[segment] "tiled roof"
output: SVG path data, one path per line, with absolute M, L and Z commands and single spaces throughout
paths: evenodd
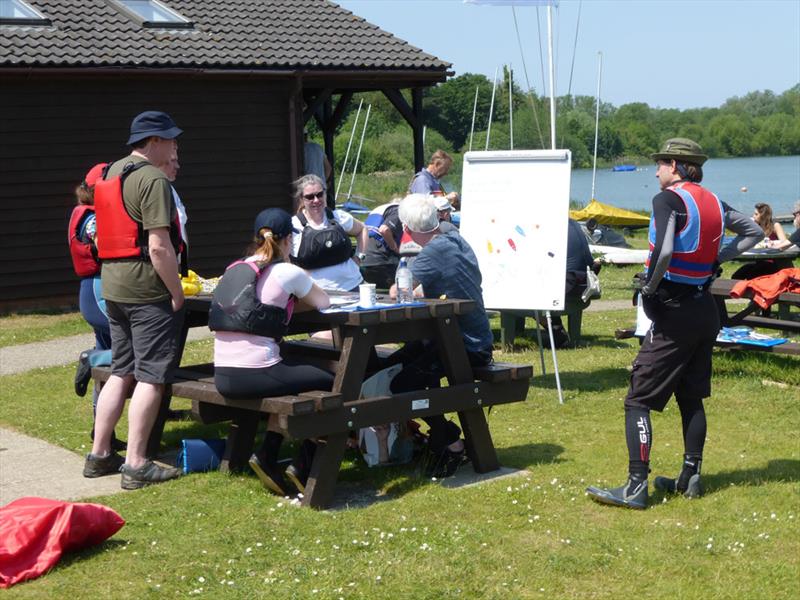
M 0 66 L 40 67 L 160 67 L 234 69 L 354 69 L 446 71 L 449 64 L 415 47 L 327 0 L 160 0 L 195 24 L 191 30 L 168 30 L 144 28 L 113 7 L 113 0 L 25 0 L 52 22 L 51 26 L 0 25 Z

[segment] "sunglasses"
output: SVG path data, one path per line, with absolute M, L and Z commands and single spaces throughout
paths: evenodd
M 304 199 L 310 201 L 316 199 L 322 199 L 325 195 L 325 191 L 323 190 L 316 193 L 304 194 L 302 196 Z

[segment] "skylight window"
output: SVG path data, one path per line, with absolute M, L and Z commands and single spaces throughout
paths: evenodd
M 22 0 L 0 0 L 0 24 L 29 25 L 50 25 L 51 21 L 44 16 L 31 6 Z
M 180 28 L 193 28 L 193 23 L 163 3 L 156 0 L 114 0 L 124 13 L 141 23 L 142 26 L 148 28 L 165 28 L 169 29 Z

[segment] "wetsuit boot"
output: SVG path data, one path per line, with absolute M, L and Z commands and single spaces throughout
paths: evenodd
M 703 495 L 704 491 L 700 477 L 700 468 L 702 461 L 702 457 L 684 455 L 684 462 L 680 473 L 678 477 L 674 479 L 661 476 L 655 477 L 655 488 L 670 493 L 679 493 L 688 498 L 698 498 Z
M 625 412 L 626 434 L 626 439 L 629 452 L 629 474 L 627 482 L 618 488 L 604 489 L 591 486 L 586 490 L 589 497 L 599 503 L 642 510 L 647 508 L 648 500 L 648 492 L 649 454 L 652 442 L 652 432 L 649 413 L 649 409 L 637 406 L 626 406 Z

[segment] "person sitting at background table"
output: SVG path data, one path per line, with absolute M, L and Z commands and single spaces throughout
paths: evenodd
M 440 182 L 441 178 L 447 175 L 453 163 L 452 157 L 444 151 L 440 149 L 435 151 L 432 155 L 428 166 L 422 169 L 414 175 L 409 185 L 408 194 L 427 194 L 445 197 L 452 206 L 457 209 L 460 207 L 460 196 L 456 191 L 447 193 Z
M 586 288 L 587 280 L 586 267 L 591 269 L 597 275 L 602 266 L 599 260 L 595 260 L 592 256 L 588 241 L 579 223 L 572 219 L 568 219 L 568 224 L 565 291 L 565 298 L 580 298 Z M 551 318 L 555 348 L 566 348 L 570 342 L 569 334 L 565 329 L 560 315 L 552 314 Z M 543 346 L 550 348 L 551 344 L 545 318 L 540 316 L 540 324 L 544 329 Z
M 97 256 L 96 238 L 97 230 L 93 195 L 95 183 L 101 178 L 107 163 L 99 163 L 91 168 L 83 180 L 75 189 L 76 205 L 71 213 L 68 232 L 69 248 L 74 270 L 77 276 L 81 278 L 79 296 L 79 308 L 82 316 L 93 329 L 95 336 L 95 348 L 80 353 L 75 378 L 75 391 L 80 397 L 85 395 L 91 376 L 91 367 L 111 365 L 111 336 L 106 304 L 102 296 L 100 269 L 100 262 Z M 96 383 L 93 387 L 93 424 L 90 436 L 94 440 L 94 420 L 100 389 Z M 112 451 L 126 450 L 126 444 L 117 438 L 115 433 L 112 429 L 111 440 Z
M 787 237 L 780 223 L 773 221 L 773 212 L 769 204 L 763 203 L 758 203 L 754 205 L 753 221 L 761 227 L 764 233 L 767 247 L 771 248 L 771 242 L 788 242 Z M 788 259 L 777 259 L 766 258 L 746 263 L 732 274 L 731 279 L 752 279 L 760 276 L 772 274 L 782 269 L 792 267 L 792 261 Z
M 326 203 L 324 182 L 316 175 L 307 174 L 294 181 L 294 198 L 298 211 L 291 221 L 296 232 L 292 237 L 291 262 L 305 269 L 318 286 L 328 291 L 355 291 L 363 281 L 359 266 L 365 257 L 364 250 L 367 245 L 368 233 L 363 224 L 345 211 L 328 209 Z M 356 237 L 356 255 L 354 256 L 349 236 Z
M 432 298 L 444 297 L 473 300 L 476 304 L 472 312 L 457 317 L 468 359 L 473 367 L 491 364 L 493 337 L 484 306 L 481 287 L 482 279 L 476 256 L 467 241 L 455 231 L 442 233 L 436 208 L 430 196 L 412 193 L 401 202 L 399 212 L 405 230 L 422 249 L 411 266 L 415 287 L 414 296 Z M 436 344 L 430 341 L 415 341 L 407 344 L 387 359 L 388 364 L 403 363 L 403 369 L 391 382 L 392 393 L 439 387 L 445 372 Z M 428 477 L 445 477 L 452 475 L 462 462 L 465 454 L 464 443 L 460 438 L 461 428 L 441 415 L 424 418 L 429 427 L 429 442 L 430 460 L 425 471 Z M 390 295 L 396 296 L 396 285 L 390 289 Z
M 215 334 L 214 352 L 215 384 L 221 395 L 232 398 L 257 398 L 294 394 L 311 390 L 331 390 L 334 375 L 318 368 L 281 357 L 278 343 L 282 333 L 272 336 L 262 335 L 266 332 L 217 330 Z M 291 215 L 279 208 L 269 208 L 259 213 L 254 224 L 254 240 L 246 253 L 245 262 L 262 263 L 263 269 L 257 279 L 256 292 L 259 301 L 267 307 L 278 307 L 286 311 L 285 327 L 291 317 L 296 298 L 309 307 L 320 310 L 329 306 L 329 297 L 302 269 L 284 260 L 289 256 L 293 231 Z M 262 445 L 250 458 L 249 464 L 266 488 L 282 496 L 287 495 L 289 488 L 278 466 L 278 453 L 284 437 L 277 429 L 277 421 L 271 417 Z M 315 446 L 310 440 L 305 440 L 298 455 L 285 473 L 299 491 L 303 492 Z M 214 317 L 213 313 L 210 317 L 210 327 Z
M 398 214 L 399 197 L 372 210 L 366 218 L 364 224 L 368 231 L 368 239 L 365 258 L 361 265 L 361 270 L 365 280 L 376 285 L 380 289 L 388 289 L 394 280 L 399 261 L 399 245 L 403 230 Z
M 786 240 L 773 240 L 768 243 L 768 247 L 774 249 L 782 251 L 789 249 L 793 244 L 799 248 L 800 248 L 800 201 L 795 203 L 792 214 L 793 218 L 793 223 L 795 230 Z

